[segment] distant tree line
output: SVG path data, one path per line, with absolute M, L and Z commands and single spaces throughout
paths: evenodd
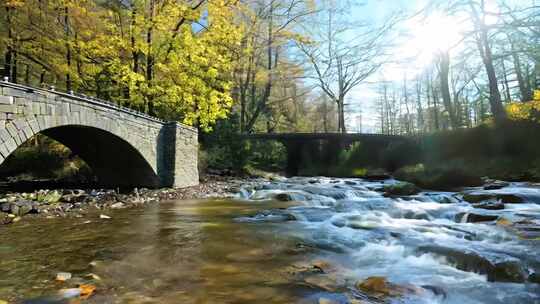
M 516 102 L 525 103 L 533 100 L 534 90 L 540 86 L 540 7 L 533 1 L 524 1 L 517 6 L 513 6 L 502 0 L 496 8 L 488 8 L 485 0 L 460 0 L 458 1 L 433 1 L 431 6 L 425 9 L 428 15 L 432 9 L 444 10 L 452 15 L 464 17 L 471 23 L 470 28 L 459 44 L 461 48 L 456 46 L 440 50 L 435 59 L 425 70 L 412 80 L 405 77 L 402 81 L 392 82 L 382 80 L 379 85 L 379 98 L 377 105 L 379 131 L 386 134 L 413 134 L 472 127 L 487 121 L 497 122 L 506 119 L 507 112 L 504 108 Z

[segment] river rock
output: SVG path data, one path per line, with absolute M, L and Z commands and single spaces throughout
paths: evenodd
M 288 193 L 278 193 L 273 196 L 273 200 L 274 199 L 278 201 L 288 202 L 289 201 L 293 201 L 294 199 L 292 195 Z
M 538 221 L 528 220 L 523 220 L 513 223 L 512 228 L 517 231 L 518 235 L 523 239 L 540 240 L 540 224 Z
M 481 202 L 472 204 L 472 206 L 473 208 L 489 210 L 503 210 L 505 207 L 504 203 L 503 203 L 499 201 L 485 201 Z
M 62 194 L 61 200 L 70 203 L 79 203 L 84 202 L 87 198 L 88 196 L 85 191 L 81 190 L 70 190 L 68 191 L 64 191 L 63 196 Z
M 347 190 L 343 190 L 334 188 L 328 188 L 313 186 L 307 186 L 300 189 L 302 190 L 315 195 L 325 196 L 326 197 L 330 197 L 336 200 L 340 200 L 345 199 L 347 198 L 346 191 Z
M 430 285 L 422 285 L 421 287 L 426 290 L 427 290 L 431 291 L 434 295 L 439 296 L 441 296 L 444 300 L 447 296 L 447 293 L 442 287 Z
M 536 272 L 534 272 L 530 274 L 528 278 L 528 281 L 533 283 L 540 284 L 540 273 Z
M 240 222 L 280 222 L 295 221 L 296 217 L 290 213 L 285 210 L 277 209 L 270 210 L 264 210 L 257 214 L 253 216 L 241 217 L 235 219 L 235 221 Z
M 385 173 L 377 174 L 371 174 L 369 173 L 362 177 L 362 179 L 369 181 L 377 181 L 389 179 L 392 177 L 390 175 Z
M 510 185 L 510 183 L 502 181 L 493 181 L 483 186 L 483 189 L 486 190 L 496 190 L 501 189 Z
M 319 288 L 330 292 L 334 292 L 343 288 L 345 284 L 345 280 L 334 275 L 318 274 L 314 275 L 311 275 L 304 278 L 304 282 L 313 287 Z
M 481 193 L 468 193 L 463 195 L 463 200 L 464 200 L 470 203 L 478 203 L 483 201 L 494 200 L 498 200 L 506 204 L 524 203 L 524 199 L 514 194 L 504 193 L 493 193 L 483 192 Z
M 470 250 L 463 250 L 435 245 L 426 245 L 418 248 L 418 252 L 423 253 L 430 253 L 444 257 L 457 268 L 464 271 L 470 271 L 482 274 L 486 274 L 489 282 L 510 282 L 523 283 L 527 277 L 527 272 L 519 259 L 505 255 L 499 254 L 483 254 Z
M 362 281 L 357 282 L 355 286 L 357 289 L 365 293 L 379 298 L 392 297 L 398 297 L 407 294 L 417 294 L 422 292 L 420 288 L 412 285 L 400 285 L 389 282 L 385 277 L 376 276 L 370 277 Z
M 488 215 L 472 213 L 458 213 L 455 218 L 456 222 L 467 223 L 472 223 L 485 222 L 494 221 L 498 219 L 499 217 L 495 215 Z
M 329 298 L 323 297 L 322 297 L 318 299 L 318 304 L 340 304 L 340 302 Z
M 58 281 L 66 281 L 72 278 L 72 274 L 68 272 L 60 272 L 56 274 L 56 278 L 54 278 Z
M 64 299 L 68 299 L 78 297 L 82 296 L 81 295 L 82 290 L 79 288 L 68 288 L 66 289 L 60 289 L 58 293 L 60 297 Z
M 125 208 L 125 204 L 121 202 L 119 202 L 112 204 L 110 207 L 113 209 L 120 209 Z
M 62 197 L 62 195 L 59 191 L 55 190 L 51 191 L 50 191 L 41 197 L 38 194 L 38 199 L 47 204 L 55 204 L 59 202 Z
M 8 215 L 10 214 L 4 213 L 0 213 L 0 225 L 4 225 L 9 224 L 13 222 L 13 218 Z
M 10 206 L 10 213 L 11 213 L 17 216 L 23 216 L 29 213 L 37 213 L 38 211 L 38 204 L 34 202 L 30 201 L 16 201 L 18 202 L 11 203 Z
M 403 196 L 414 195 L 420 192 L 420 189 L 415 185 L 411 183 L 407 182 L 400 182 L 392 185 L 388 185 L 383 187 L 383 191 L 384 191 L 386 196 Z
M 0 204 L 0 211 L 2 212 L 9 213 L 11 210 L 11 203 L 5 202 Z

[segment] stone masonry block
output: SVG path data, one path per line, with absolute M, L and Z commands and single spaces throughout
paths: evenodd
M 7 104 L 9 105 L 14 103 L 14 97 L 12 96 L 0 96 L 0 104 Z
M 0 112 L 7 113 L 17 113 L 17 106 L 12 104 L 0 104 Z

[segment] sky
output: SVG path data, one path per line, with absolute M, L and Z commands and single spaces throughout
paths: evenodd
M 389 81 L 402 81 L 404 77 L 412 78 L 422 71 L 432 60 L 435 52 L 434 45 L 441 43 L 443 38 L 450 36 L 455 41 L 458 32 L 449 30 L 445 33 L 438 33 L 441 27 L 448 29 L 452 28 L 452 20 L 444 20 L 441 15 L 436 17 L 442 24 L 435 27 L 427 25 L 430 21 L 421 16 L 406 21 L 400 24 L 398 28 L 401 34 L 397 38 L 393 59 L 397 62 L 386 65 L 367 80 L 367 84 L 360 85 L 350 92 L 347 102 L 349 104 L 348 109 L 347 123 L 349 132 L 359 132 L 374 133 L 378 131 L 378 114 L 376 110 L 376 101 L 379 96 L 377 92 L 377 82 L 382 80 Z M 365 5 L 354 8 L 351 14 L 352 18 L 366 20 L 377 23 L 387 18 L 388 14 L 395 13 L 406 16 L 411 16 L 423 9 L 427 4 L 429 0 L 365 0 Z
M 429 0 L 356 0 L 366 5 L 354 7 L 351 12 L 351 18 L 361 20 L 369 20 L 376 23 L 384 19 L 393 12 L 400 12 L 404 16 L 415 16 L 399 24 L 397 29 L 400 34 L 396 39 L 392 58 L 395 63 L 386 65 L 371 77 L 367 79 L 366 83 L 357 87 L 349 93 L 346 122 L 349 132 L 359 132 L 374 133 L 378 132 L 378 115 L 376 111 L 376 101 L 378 96 L 376 83 L 382 80 L 399 82 L 405 79 L 413 79 L 432 63 L 436 54 L 441 49 L 451 49 L 450 54 L 459 52 L 465 48 L 465 44 L 460 44 L 470 26 L 470 20 L 466 15 L 456 16 L 449 16 L 443 11 L 430 11 L 429 15 L 420 12 L 429 4 Z M 489 11 L 497 11 L 497 0 L 485 0 Z M 509 5 L 522 5 L 535 0 L 506 0 Z M 496 17 L 492 20 L 486 20 L 487 24 L 497 22 Z

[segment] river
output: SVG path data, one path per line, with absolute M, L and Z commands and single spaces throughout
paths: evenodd
M 58 291 L 81 284 L 94 284 L 97 291 L 83 303 L 460 303 L 540 303 L 540 245 L 538 223 L 540 219 L 540 187 L 517 182 L 498 190 L 467 189 L 482 194 L 512 194 L 523 198 L 522 202 L 507 203 L 496 210 L 475 208 L 458 194 L 449 192 L 427 192 L 401 197 L 386 197 L 381 190 L 385 185 L 394 184 L 395 180 L 369 181 L 357 179 L 322 178 L 293 178 L 270 182 L 243 189 L 235 199 L 171 201 L 140 208 L 107 211 L 108 218 L 99 218 L 103 212 L 91 213 L 82 218 L 30 219 L 0 229 L 0 300 L 16 303 L 79 303 Z M 70 272 L 73 278 L 65 282 L 55 281 L 57 272 Z

